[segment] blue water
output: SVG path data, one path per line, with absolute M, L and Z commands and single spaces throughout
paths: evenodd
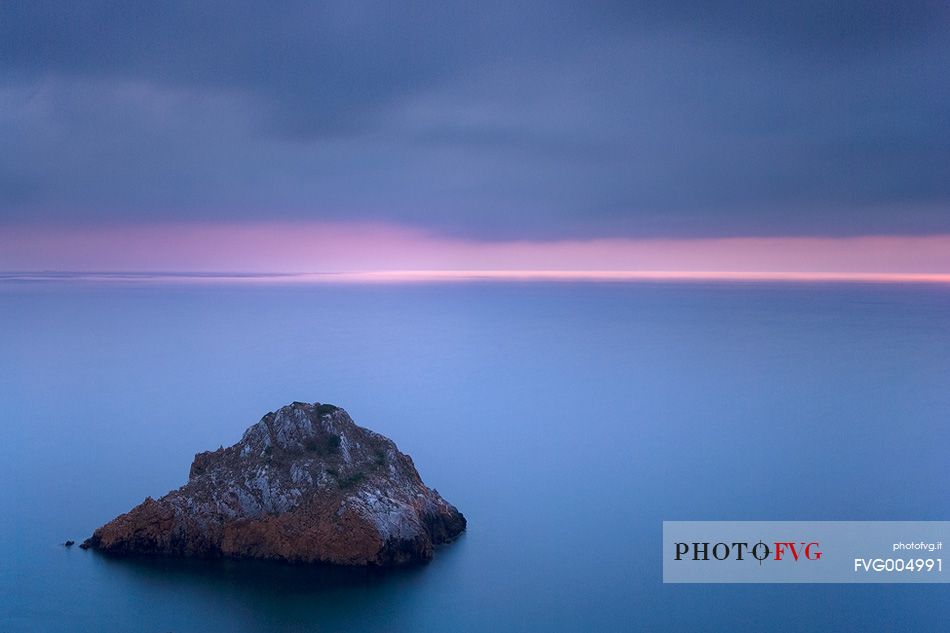
M 6 282 L 0 288 L 0 626 L 2 631 L 660 631 L 945 630 L 950 614 L 945 585 L 662 585 L 659 537 L 663 519 L 949 519 L 950 289 L 938 286 L 709 284 L 516 284 L 244 286 Z M 113 516 L 185 482 L 193 453 L 232 443 L 263 414 L 295 399 L 344 405 L 358 423 L 388 435 L 413 457 L 424 479 L 467 514 L 470 530 L 425 567 L 387 573 L 255 564 L 122 561 L 59 545 L 67 538 L 81 540 Z

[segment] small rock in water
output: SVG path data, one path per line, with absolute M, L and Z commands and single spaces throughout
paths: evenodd
M 64 546 L 68 548 L 73 546 L 75 543 L 75 541 L 73 540 L 66 540 L 64 544 Z
M 390 439 L 357 425 L 343 409 L 331 405 L 296 402 L 267 415 L 245 432 L 241 440 L 233 446 L 196 454 L 187 484 L 159 499 L 146 498 L 143 503 L 101 527 L 81 545 L 113 554 L 194 557 L 250 558 L 348 565 L 395 565 L 430 560 L 434 546 L 452 541 L 466 529 L 466 520 L 456 508 L 423 483 L 410 457 L 399 451 Z

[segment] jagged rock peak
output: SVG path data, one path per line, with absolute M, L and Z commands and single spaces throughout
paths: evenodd
M 410 457 L 400 451 L 390 439 L 355 424 L 345 410 L 329 404 L 295 402 L 270 413 L 246 430 L 241 440 L 230 447 L 199 453 L 194 457 L 187 484 L 157 500 L 150 499 L 96 530 L 83 546 L 114 554 L 207 557 L 256 558 L 354 565 L 390 565 L 430 560 L 434 546 L 454 540 L 467 526 L 462 514 L 422 481 Z

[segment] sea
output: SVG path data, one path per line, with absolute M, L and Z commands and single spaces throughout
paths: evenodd
M 706 631 L 945 631 L 950 620 L 947 585 L 663 584 L 661 542 L 663 520 L 950 520 L 950 285 L 865 283 L 456 281 L 431 283 L 285 283 L 279 279 L 228 283 L 198 278 L 11 278 L 0 279 L 0 632 L 129 632 Z M 115 559 L 62 544 L 82 540 L 113 517 L 185 483 L 194 453 L 232 444 L 263 415 L 295 400 L 342 405 L 358 423 L 387 435 L 412 457 L 424 480 L 465 513 L 469 530 L 426 565 L 396 570 L 329 568 L 258 562 Z

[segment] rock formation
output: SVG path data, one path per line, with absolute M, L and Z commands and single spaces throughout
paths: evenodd
M 355 424 L 344 410 L 332 405 L 295 403 L 268 414 L 248 429 L 236 445 L 195 455 L 187 484 L 159 499 L 146 498 L 143 503 L 96 530 L 82 545 L 113 554 L 194 557 L 254 558 L 353 565 L 395 565 L 431 559 L 434 546 L 451 541 L 467 527 L 464 517 L 435 491 L 424 485 L 410 457 L 400 452 L 390 439 Z

